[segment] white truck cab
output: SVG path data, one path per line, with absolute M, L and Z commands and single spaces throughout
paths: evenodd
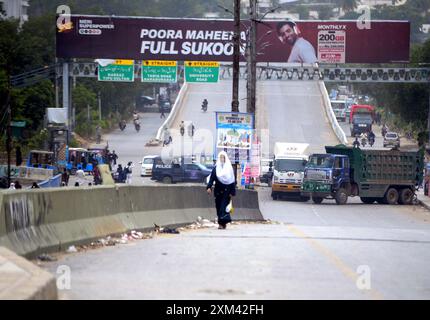
M 274 148 L 274 161 L 273 170 L 272 191 L 271 195 L 274 201 L 283 196 L 289 196 L 300 197 L 301 188 L 304 172 L 304 168 L 308 160 L 308 156 L 305 152 L 309 145 L 304 143 L 286 143 L 276 142 Z

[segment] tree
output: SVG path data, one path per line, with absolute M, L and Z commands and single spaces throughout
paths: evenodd
M 358 4 L 357 5 L 357 0 L 337 0 L 338 5 L 344 12 L 348 12 L 353 11 L 357 8 Z

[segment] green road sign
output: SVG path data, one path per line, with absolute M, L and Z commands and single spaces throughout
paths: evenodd
M 186 82 L 209 83 L 217 83 L 219 75 L 219 62 L 195 61 L 189 61 L 185 63 L 185 78 Z
M 146 60 L 142 62 L 142 81 L 145 82 L 168 83 L 177 83 L 177 62 L 175 61 Z
M 134 60 L 116 60 L 115 63 L 104 67 L 99 65 L 98 68 L 98 81 L 106 81 L 129 82 L 134 82 Z

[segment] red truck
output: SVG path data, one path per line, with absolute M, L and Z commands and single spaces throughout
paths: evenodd
M 350 124 L 351 138 L 362 133 L 371 131 L 375 113 L 375 107 L 368 105 L 351 105 L 350 119 L 349 120 Z

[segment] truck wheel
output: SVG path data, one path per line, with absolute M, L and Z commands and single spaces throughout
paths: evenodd
M 162 182 L 165 184 L 171 184 L 172 182 L 172 178 L 168 176 L 164 176 L 166 177 L 163 177 Z
M 360 198 L 363 203 L 368 204 L 372 204 L 374 203 L 376 199 L 374 198 L 364 198 L 362 197 Z
M 399 204 L 407 205 L 411 205 L 413 201 L 413 198 L 414 194 L 411 189 L 407 188 L 405 188 L 400 191 L 399 200 L 398 199 Z
M 323 202 L 323 198 L 319 197 L 312 197 L 313 202 L 316 204 L 321 204 Z
M 386 193 L 384 197 L 384 203 L 392 205 L 397 203 L 399 198 L 399 194 L 397 190 L 394 188 L 389 188 Z
M 336 193 L 335 198 L 336 204 L 341 205 L 342 205 L 346 204 L 348 199 L 348 195 L 345 188 L 340 188 Z
M 273 200 L 278 200 L 278 195 L 276 193 L 272 193 L 271 196 Z

